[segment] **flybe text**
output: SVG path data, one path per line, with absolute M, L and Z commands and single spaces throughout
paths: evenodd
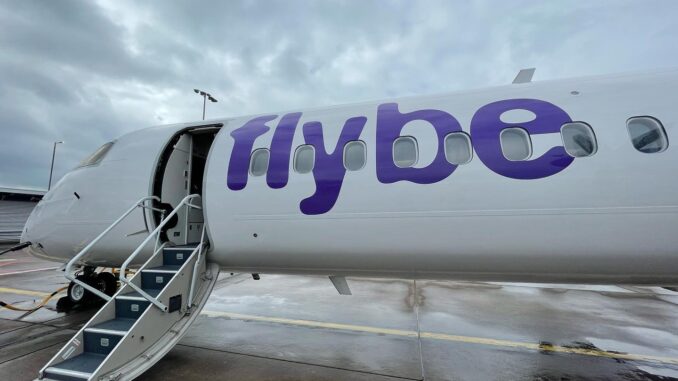
M 385 185 L 403 180 L 419 184 L 430 184 L 442 181 L 452 174 L 458 167 L 446 160 L 444 149 L 444 137 L 450 133 L 462 131 L 461 125 L 454 116 L 442 110 L 425 109 L 404 113 L 400 111 L 397 103 L 385 103 L 378 106 L 376 121 L 376 178 Z M 526 180 L 544 178 L 558 173 L 571 164 L 574 159 L 568 155 L 562 146 L 554 146 L 537 158 L 524 161 L 508 161 L 501 151 L 500 131 L 509 127 L 522 127 L 532 135 L 538 134 L 559 133 L 562 125 L 572 120 L 564 110 L 553 104 L 539 99 L 509 99 L 490 103 L 478 109 L 471 120 L 470 133 L 476 155 L 489 169 L 500 175 L 515 179 Z M 357 116 L 346 119 L 333 151 L 326 152 L 321 122 L 311 121 L 303 124 L 302 131 L 305 142 L 315 148 L 315 162 L 312 170 L 316 187 L 315 193 L 300 202 L 300 212 L 310 215 L 322 214 L 330 211 L 338 200 L 346 170 L 343 161 L 343 148 L 348 142 L 360 139 L 367 121 L 366 116 Z M 414 121 L 423 121 L 429 123 L 437 134 L 438 146 L 435 158 L 428 166 L 420 168 L 401 168 L 395 165 L 392 152 L 393 143 L 407 124 Z M 270 123 L 277 119 L 278 114 L 255 117 L 230 133 L 234 143 L 228 167 L 227 186 L 234 191 L 241 191 L 246 187 L 251 156 L 256 139 L 271 130 Z M 266 175 L 266 182 L 270 188 L 277 189 L 286 187 L 288 180 L 293 140 L 302 112 L 284 114 L 277 123 L 271 139 L 269 164 Z M 517 124 L 506 123 L 500 119 L 501 114 L 511 110 L 528 110 L 536 116 L 529 122 Z

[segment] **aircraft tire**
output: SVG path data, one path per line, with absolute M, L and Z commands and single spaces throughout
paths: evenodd
M 85 303 L 87 301 L 92 299 L 91 293 L 79 285 L 72 281 L 69 285 L 67 292 L 67 296 L 73 305 Z M 75 278 L 78 280 L 90 284 L 88 277 L 82 276 L 82 275 Z
M 118 288 L 117 283 L 117 279 L 112 273 L 108 272 L 101 272 L 96 275 L 96 281 L 97 285 L 96 287 L 107 295 L 112 296 L 114 295 Z

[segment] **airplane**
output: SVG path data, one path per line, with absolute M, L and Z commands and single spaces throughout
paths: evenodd
M 159 360 L 182 336 L 206 300 L 220 270 L 254 275 L 273 273 L 327 275 L 341 294 L 351 294 L 346 276 L 512 282 L 659 285 L 678 285 L 678 191 L 674 173 L 678 172 L 678 150 L 668 146 L 678 127 L 674 90 L 678 82 L 678 69 L 537 82 L 531 82 L 533 69 L 520 71 L 513 84 L 486 89 L 158 126 L 132 132 L 102 146 L 58 182 L 32 212 L 22 235 L 23 249 L 31 255 L 64 263 L 71 283 L 68 297 L 75 302 L 100 297 L 108 302 L 40 372 L 38 380 L 133 379 Z M 96 268 L 120 268 L 119 276 Z

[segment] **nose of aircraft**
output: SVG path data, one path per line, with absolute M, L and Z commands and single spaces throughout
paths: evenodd
M 58 193 L 58 189 L 51 189 L 34 208 L 24 226 L 21 238 L 22 243 L 30 242 L 31 246 L 26 249 L 30 254 L 41 257 L 48 256 L 44 249 L 56 238 L 53 233 L 56 225 L 58 224 L 58 219 L 66 212 L 64 203 L 59 201 Z
M 38 203 L 29 216 L 29 217 L 24 226 L 21 237 L 20 239 L 21 243 L 29 242 L 33 242 L 34 237 L 36 236 L 31 233 L 35 230 L 36 221 L 37 223 L 38 218 L 36 218 L 36 214 L 38 214 L 41 207 L 40 203 Z
M 44 222 L 42 216 L 44 208 L 45 208 L 44 201 L 40 201 L 34 208 L 24 226 L 21 237 L 21 243 L 25 243 L 29 242 L 36 246 L 43 240 L 45 236 L 44 228 Z

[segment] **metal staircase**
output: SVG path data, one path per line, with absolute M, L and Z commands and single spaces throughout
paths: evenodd
M 210 247 L 205 239 L 205 229 L 200 243 L 171 247 L 159 246 L 157 241 L 154 253 L 131 279 L 125 278 L 126 267 L 151 239 L 158 234 L 167 221 L 183 206 L 201 208 L 188 202 L 196 195 L 188 197 L 164 219 L 123 265 L 120 272 L 121 288 L 94 316 L 41 370 L 38 379 L 43 380 L 79 381 L 86 380 L 132 380 L 160 360 L 183 336 L 204 305 L 217 279 L 219 266 L 206 263 L 204 253 Z M 84 253 L 80 252 L 73 260 L 81 258 Z M 99 240 L 109 229 L 92 242 Z M 137 204 L 143 208 L 143 200 Z

